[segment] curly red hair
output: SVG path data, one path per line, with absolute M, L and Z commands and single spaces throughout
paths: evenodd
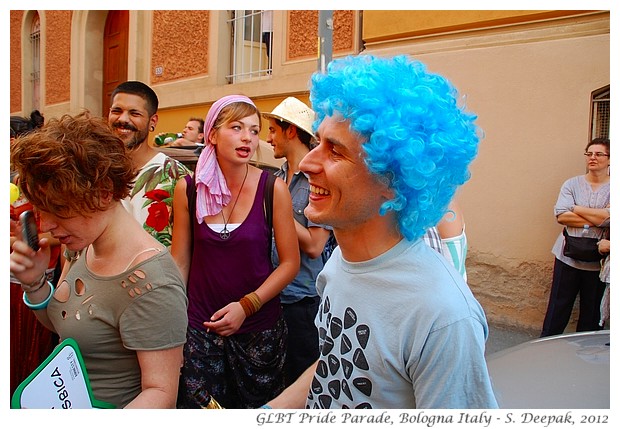
M 122 141 L 110 128 L 104 120 L 84 112 L 76 116 L 64 115 L 59 119 L 52 119 L 39 130 L 16 139 L 11 146 L 11 166 L 19 174 L 19 184 L 25 196 L 35 208 L 65 218 L 106 210 L 112 200 L 119 201 L 129 195 L 137 173 Z

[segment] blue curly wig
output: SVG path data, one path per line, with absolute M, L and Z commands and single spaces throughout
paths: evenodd
M 318 118 L 313 125 L 315 130 L 326 116 L 339 115 L 350 121 L 350 129 L 364 138 L 365 161 L 370 172 L 388 181 L 396 197 L 380 207 L 381 216 L 391 210 L 396 212 L 401 232 L 409 241 L 421 237 L 429 227 L 436 225 L 445 213 L 457 188 L 470 178 L 468 167 L 477 154 L 480 130 L 474 123 L 477 116 L 466 112 L 457 103 L 457 91 L 448 80 L 441 76 L 427 72 L 425 64 L 404 55 L 387 58 L 381 58 L 368 55 L 357 55 L 335 60 L 328 65 L 327 73 L 314 73 L 311 79 L 310 100 Z

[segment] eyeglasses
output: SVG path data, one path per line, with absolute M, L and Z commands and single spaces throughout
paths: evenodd
M 584 155 L 588 158 L 592 157 L 593 155 L 597 158 L 609 157 L 611 155 L 601 152 L 585 152 Z

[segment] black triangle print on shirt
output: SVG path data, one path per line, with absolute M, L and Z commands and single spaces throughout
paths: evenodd
M 314 402 L 314 408 L 328 408 L 335 405 L 334 401 L 344 401 L 339 405 L 345 408 L 367 409 L 371 407 L 367 399 L 360 401 L 361 398 L 370 398 L 373 390 L 373 385 L 369 375 L 369 363 L 365 352 L 371 336 L 371 331 L 369 326 L 360 322 L 357 314 L 353 308 L 347 307 L 342 314 L 334 314 L 331 310 L 331 303 L 327 295 L 321 304 L 318 316 L 319 323 L 320 359 L 308 398 Z

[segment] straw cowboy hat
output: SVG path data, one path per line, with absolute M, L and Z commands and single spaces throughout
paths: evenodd
M 305 131 L 311 136 L 315 136 L 312 130 L 312 124 L 315 119 L 315 112 L 303 102 L 294 97 L 288 97 L 275 107 L 271 113 L 264 113 L 262 114 L 266 119 L 273 118 L 288 122 Z

